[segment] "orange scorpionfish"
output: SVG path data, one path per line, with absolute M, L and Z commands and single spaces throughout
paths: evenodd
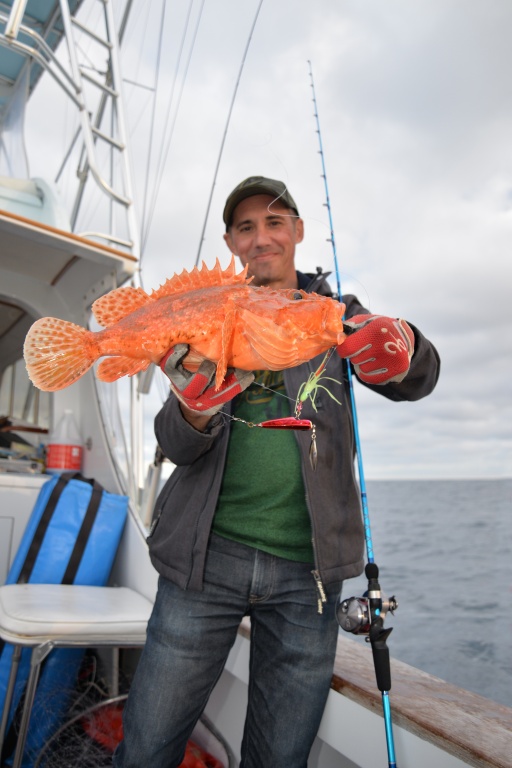
M 219 388 L 229 366 L 247 370 L 280 370 L 297 366 L 345 340 L 342 321 L 344 305 L 333 299 L 295 289 L 275 289 L 251 286 L 246 269 L 236 275 L 234 256 L 229 266 L 223 271 L 218 260 L 212 270 L 203 263 L 202 268 L 176 274 L 149 295 L 142 288 L 121 287 L 96 300 L 92 306 L 93 316 L 104 329 L 95 333 L 71 322 L 49 317 L 41 318 L 32 325 L 25 339 L 24 354 L 28 374 L 34 385 L 45 391 L 56 391 L 71 385 L 87 372 L 99 358 L 106 357 L 98 365 L 96 375 L 101 381 L 110 382 L 146 370 L 151 363 L 158 364 L 170 348 L 182 342 L 190 346 L 189 353 L 183 362 L 186 369 L 194 371 L 206 357 L 217 364 L 215 384 Z

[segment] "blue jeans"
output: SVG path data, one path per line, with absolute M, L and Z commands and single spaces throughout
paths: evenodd
M 322 716 L 331 681 L 338 632 L 335 605 L 342 583 L 326 585 L 327 600 L 320 615 L 317 610 L 318 595 L 311 565 L 289 561 L 213 535 L 207 555 L 203 592 L 184 591 L 161 576 L 155 605 L 148 627 L 147 641 L 139 662 L 124 711 L 124 740 L 116 751 L 113 764 L 116 768 L 177 768 L 182 761 L 187 741 L 222 671 L 244 614 L 251 616 L 251 642 L 249 696 L 241 754 L 242 768 L 304 768 Z

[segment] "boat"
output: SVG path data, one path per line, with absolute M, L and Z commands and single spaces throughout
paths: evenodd
M 128 1 L 116 19 L 111 0 L 103 0 L 100 21 L 92 29 L 86 22 L 87 0 L 11 0 L 0 3 L 0 113 L 2 129 L 0 195 L 0 427 L 3 438 L 0 462 L 0 578 L 4 584 L 41 488 L 52 477 L 45 471 L 44 452 L 56 425 L 66 412 L 71 410 L 83 443 L 82 475 L 97 480 L 107 491 L 129 497 L 128 516 L 108 584 L 132 589 L 153 601 L 158 579 L 149 559 L 146 540 L 163 462 L 155 445 L 155 460 L 146 467 L 141 445 L 144 398 L 149 386 L 145 375 L 114 385 L 101 384 L 90 371 L 71 387 L 54 393 L 43 393 L 33 388 L 24 369 L 23 342 L 28 328 L 40 316 L 56 316 L 87 327 L 91 322 L 91 303 L 110 289 L 129 283 L 140 285 L 140 225 L 134 205 L 133 180 L 122 80 L 120 47 L 133 2 Z M 512 766 L 512 710 L 392 659 L 391 705 L 397 764 L 402 768 L 462 768 L 466 766 L 505 768 Z M 373 768 L 386 763 L 386 742 L 379 691 L 376 686 L 371 650 L 362 638 L 340 634 L 335 669 L 325 712 L 309 761 L 309 768 Z M 22 130 L 26 104 L 42 78 L 52 78 L 63 99 L 77 114 L 77 132 L 63 152 L 63 165 L 77 162 L 76 191 L 71 200 L 62 201 L 53 180 L 29 177 L 25 162 Z M 222 676 L 207 705 L 203 727 L 223 745 L 224 768 L 234 768 L 238 763 L 248 682 L 249 628 L 244 620 Z M 83 230 L 80 215 L 88 195 L 101 199 L 97 224 Z M 91 50 L 83 41 L 100 50 L 101 67 L 91 69 Z M 128 675 L 138 658 L 136 652 L 120 657 Z

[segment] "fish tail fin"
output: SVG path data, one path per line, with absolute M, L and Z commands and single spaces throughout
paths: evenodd
M 44 391 L 55 391 L 65 388 L 79 379 L 94 363 L 99 356 L 97 344 L 93 342 L 94 334 L 86 329 L 73 323 L 52 317 L 45 317 L 36 321 L 28 331 L 24 344 L 24 356 L 28 375 L 35 386 Z

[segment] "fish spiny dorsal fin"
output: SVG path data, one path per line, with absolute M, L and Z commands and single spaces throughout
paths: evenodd
M 252 278 L 247 278 L 247 266 L 237 276 L 236 271 L 235 258 L 233 255 L 229 266 L 223 271 L 217 258 L 214 268 L 209 269 L 203 261 L 200 271 L 196 266 L 192 271 L 183 270 L 179 275 L 177 274 L 170 278 L 150 295 L 151 300 L 156 300 L 168 295 L 186 292 L 208 287 L 224 285 L 235 285 L 246 284 L 252 280 Z
M 217 258 L 214 266 L 210 271 L 204 261 L 202 263 L 202 267 L 198 274 L 201 279 L 205 281 L 205 284 L 214 285 L 221 284 L 224 282 L 223 278 L 224 274 L 219 261 Z
M 144 306 L 153 300 L 142 288 L 126 287 L 121 287 L 110 292 L 96 300 L 92 305 L 92 311 L 96 320 L 101 326 L 106 327 L 110 326 L 134 311 Z

